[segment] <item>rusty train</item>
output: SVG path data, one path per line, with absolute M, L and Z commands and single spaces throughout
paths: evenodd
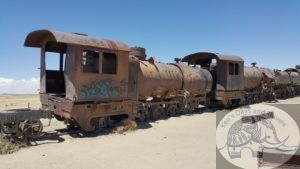
M 1 134 L 24 135 L 29 138 L 35 138 L 40 135 L 43 127 L 39 119 L 54 117 L 60 121 L 64 121 L 70 128 L 77 126 L 84 131 L 93 131 L 110 125 L 123 119 L 129 119 L 143 121 L 148 119 L 153 120 L 182 113 L 191 113 L 201 105 L 207 106 L 228 107 L 295 96 L 300 93 L 300 66 L 282 71 L 257 67 L 254 63 L 251 68 L 244 66 L 244 61 L 241 57 L 216 53 L 202 52 L 191 54 L 180 59 L 175 59 L 177 63 L 163 63 L 157 62 L 151 57 L 146 59 L 146 52 L 144 48 L 138 47 L 129 48 L 125 43 L 104 39 L 93 38 L 83 34 L 61 32 L 49 30 L 36 30 L 27 35 L 24 46 L 40 48 L 40 98 L 42 106 L 40 110 L 10 110 L 0 113 Z M 46 61 L 50 58 L 57 60 L 55 67 Z

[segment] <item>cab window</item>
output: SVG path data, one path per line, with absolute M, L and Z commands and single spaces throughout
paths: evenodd
M 237 63 L 235 63 L 235 75 L 239 75 L 239 64 Z
M 102 67 L 102 73 L 105 74 L 117 74 L 117 55 L 114 53 L 103 52 Z
M 237 63 L 231 63 L 230 61 L 229 66 L 229 75 L 239 75 L 239 64 Z
M 88 73 L 99 73 L 99 53 L 98 51 L 84 50 L 82 56 L 82 64 L 83 72 Z
M 229 63 L 229 75 L 234 75 L 234 64 L 233 63 Z

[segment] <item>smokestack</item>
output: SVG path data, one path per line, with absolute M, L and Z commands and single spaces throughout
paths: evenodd
M 179 63 L 181 60 L 181 58 L 176 58 L 173 60 L 177 63 Z
M 130 50 L 130 55 L 132 55 L 136 57 L 140 60 L 145 60 L 146 58 L 146 49 L 142 47 L 132 47 L 130 48 L 131 52 Z
M 257 63 L 255 62 L 253 62 L 251 63 L 252 67 L 256 67 Z

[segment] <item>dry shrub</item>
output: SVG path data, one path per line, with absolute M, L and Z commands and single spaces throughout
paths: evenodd
M 13 153 L 17 151 L 22 147 L 25 145 L 22 144 L 13 142 L 7 139 L 1 138 L 0 139 L 0 154 L 9 154 Z
M 132 131 L 136 129 L 137 127 L 137 125 L 135 121 L 131 120 L 125 120 L 123 121 L 122 121 L 120 126 L 115 127 L 113 131 L 115 132 L 113 133 L 123 134 L 128 131 Z

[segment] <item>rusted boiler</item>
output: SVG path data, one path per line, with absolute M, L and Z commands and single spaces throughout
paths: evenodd
M 187 95 L 194 96 L 204 96 L 211 90 L 212 84 L 212 77 L 210 73 L 204 69 L 191 67 L 181 63 L 170 64 L 155 62 L 153 58 L 146 59 L 146 49 L 139 47 L 132 47 L 130 53 L 131 57 L 135 57 L 139 59 L 138 84 L 142 84 L 138 86 L 138 99 L 144 101 L 155 99 L 173 99 L 177 97 L 178 91 L 182 92 L 185 91 Z
M 244 81 L 245 97 L 246 103 L 253 103 L 265 100 L 269 100 L 274 99 L 272 84 L 274 76 L 272 75 L 272 71 L 266 68 L 262 68 L 256 67 L 254 63 L 252 67 L 244 67 Z
M 264 76 L 262 70 L 257 67 L 246 67 L 245 65 L 244 70 L 244 86 L 245 90 L 250 91 L 256 90 L 261 88 Z
M 290 76 L 291 80 L 291 83 L 295 85 L 299 85 L 300 83 L 300 72 L 296 71 L 290 71 L 292 72 L 288 72 Z
M 138 116 L 143 120 L 147 115 L 152 119 L 156 119 L 165 114 L 169 114 L 174 115 L 175 113 L 180 111 L 185 112 L 189 112 L 198 107 L 199 104 L 205 105 L 206 99 L 206 95 L 210 92 L 212 85 L 212 76 L 207 70 L 199 68 L 191 67 L 182 63 L 170 64 L 155 62 L 153 58 L 146 60 L 145 49 L 136 47 L 131 49 L 131 57 L 139 58 L 138 84 L 138 100 L 142 102 L 144 106 L 149 108 L 139 111 Z M 162 108 L 163 105 L 164 111 Z
M 289 74 L 285 71 L 278 70 L 274 70 L 275 74 L 275 76 L 274 81 L 276 86 L 285 86 L 291 84 L 291 80 Z
M 299 94 L 300 92 L 300 69 L 289 68 L 290 69 L 286 69 L 285 72 L 287 72 L 289 74 L 291 82 L 291 86 L 293 87 L 295 93 L 293 94 Z M 297 66 L 295 67 L 297 68 Z
M 168 99 L 176 97 L 177 95 L 176 93 L 180 90 L 189 92 L 189 95 L 194 96 L 200 95 L 204 96 L 211 88 L 212 82 L 212 78 L 210 74 L 207 70 L 193 68 L 186 65 L 180 64 L 174 64 L 156 63 L 158 62 L 152 63 L 148 61 L 140 61 L 140 68 L 138 78 L 138 83 L 143 85 L 138 86 L 139 100 L 145 100 L 153 98 L 161 98 Z
M 291 97 L 295 95 L 295 91 L 293 86 L 292 85 L 291 77 L 287 71 L 275 70 L 274 71 L 275 76 L 274 79 L 274 90 L 278 98 L 284 98 Z

